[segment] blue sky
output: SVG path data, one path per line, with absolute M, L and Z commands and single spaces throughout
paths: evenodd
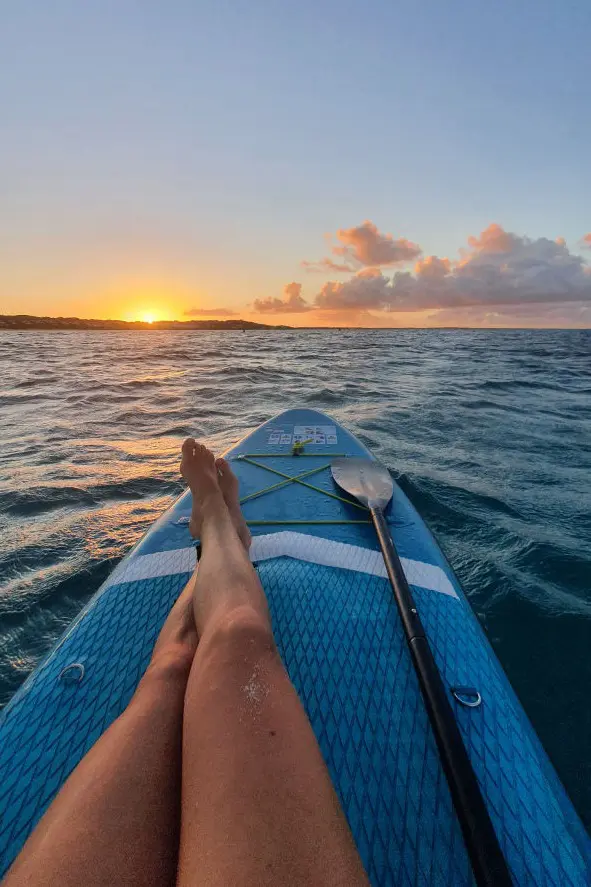
M 3 8 L 0 38 L 0 240 L 3 256 L 0 284 L 0 311 L 103 316 L 107 313 L 181 316 L 187 308 L 214 305 L 236 310 L 255 300 L 280 297 L 284 284 L 298 280 L 308 301 L 329 277 L 303 273 L 300 263 L 327 254 L 324 234 L 371 220 L 380 231 L 418 243 L 425 254 L 457 258 L 458 249 L 493 223 L 531 239 L 565 237 L 571 253 L 581 253 L 581 237 L 591 230 L 591 118 L 589 108 L 591 5 L 588 0 L 485 3 L 425 0 L 421 4 L 370 2 L 361 3 L 162 0 L 20 0 Z

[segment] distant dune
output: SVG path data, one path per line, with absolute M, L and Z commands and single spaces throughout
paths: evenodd
M 73 317 L 43 317 L 27 315 L 0 315 L 0 329 L 17 330 L 172 330 L 224 330 L 273 329 L 291 329 L 284 325 L 275 326 L 238 319 L 224 320 L 156 321 L 150 323 L 139 321 L 134 321 L 81 319 Z

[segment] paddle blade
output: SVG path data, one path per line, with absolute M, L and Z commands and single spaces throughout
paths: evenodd
M 371 508 L 385 508 L 393 495 L 393 481 L 387 468 L 379 462 L 364 458 L 347 457 L 334 460 L 331 465 L 332 477 L 339 486 L 363 504 Z

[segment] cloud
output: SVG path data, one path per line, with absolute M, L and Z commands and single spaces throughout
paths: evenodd
M 367 275 L 360 273 L 344 283 L 330 281 L 324 284 L 315 299 L 315 306 L 322 309 L 341 310 L 345 309 L 356 310 L 389 310 L 389 301 L 392 289 L 390 280 L 383 276 L 378 270 L 377 274 Z
M 184 311 L 184 315 L 189 317 L 208 316 L 216 316 L 220 317 L 223 316 L 227 317 L 236 315 L 236 312 L 224 307 L 202 308 L 196 307 Z
M 367 220 L 360 225 L 346 229 L 339 229 L 336 234 L 336 239 L 341 243 L 331 248 L 332 254 L 341 258 L 342 263 L 336 263 L 328 256 L 317 262 L 303 262 L 303 267 L 312 272 L 335 271 L 339 273 L 354 272 L 360 268 L 390 266 L 407 263 L 416 259 L 422 252 L 420 247 L 405 238 L 394 239 L 392 235 L 381 233 L 375 224 Z
M 404 263 L 416 259 L 422 252 L 420 247 L 404 238 L 394 239 L 391 234 L 382 234 L 371 221 L 367 220 L 362 224 L 348 229 L 339 229 L 336 235 L 337 239 L 345 246 L 333 247 L 332 252 L 336 255 L 342 256 L 359 263 L 364 266 L 387 266 Z
M 439 258 L 436 256 L 429 256 L 417 262 L 414 269 L 417 279 L 430 280 L 440 280 L 450 273 L 451 267 L 451 261 L 447 258 Z
M 582 239 L 583 245 L 585 247 L 591 249 L 591 232 L 590 232 L 585 235 L 584 235 Z
M 415 264 L 414 273 L 397 271 L 391 279 L 375 269 L 366 269 L 344 282 L 327 281 L 315 297 L 314 304 L 323 309 L 379 310 L 389 312 L 398 312 L 489 305 L 507 305 L 561 302 L 591 302 L 591 275 L 589 267 L 580 256 L 571 253 L 565 243 L 545 238 L 531 239 L 505 231 L 500 225 L 492 224 L 479 235 L 468 238 L 469 248 L 461 251 L 458 262 L 429 255 Z
M 588 328 L 591 324 L 591 302 L 570 302 L 559 304 L 554 303 L 495 306 L 471 306 L 460 309 L 448 308 L 434 312 L 426 318 L 428 324 L 434 323 L 439 326 L 503 327 L 579 328 Z
M 257 299 L 254 303 L 254 310 L 260 313 L 266 314 L 289 313 L 299 313 L 311 310 L 311 306 L 305 301 L 301 294 L 302 284 L 293 282 L 286 285 L 283 290 L 283 298 L 271 297 L 264 299 Z
M 351 276 L 346 281 L 328 280 L 309 301 L 302 296 L 302 284 L 293 282 L 284 287 L 283 296 L 255 300 L 254 311 L 268 314 L 291 314 L 309 312 L 324 324 L 345 324 L 404 326 L 413 321 L 413 313 L 428 325 L 525 326 L 547 325 L 566 326 L 589 325 L 591 317 L 591 266 L 582 256 L 571 253 L 564 239 L 530 238 L 506 231 L 500 224 L 491 224 L 478 235 L 468 237 L 466 247 L 459 250 L 459 259 L 429 255 L 414 255 L 416 260 L 412 270 L 398 270 L 388 274 L 375 264 L 363 264 L 362 259 L 373 262 L 392 256 L 392 244 L 401 242 L 379 233 L 373 224 L 367 221 L 362 227 L 337 232 L 344 246 L 332 250 L 349 250 L 346 263 L 340 264 L 329 259 L 303 265 L 314 270 L 331 269 L 340 273 L 348 270 Z M 371 231 L 369 241 L 356 240 L 359 229 Z M 584 238 L 591 248 L 591 234 Z
M 326 256 L 325 258 L 316 262 L 312 262 L 304 260 L 301 264 L 307 272 L 325 272 L 330 271 L 338 273 L 349 273 L 353 272 L 357 269 L 347 264 L 340 264 L 335 262 Z
M 492 223 L 483 231 L 479 237 L 469 236 L 468 241 L 471 248 L 475 251 L 482 254 L 499 254 L 510 253 L 519 242 L 520 238 L 513 234 L 507 232 L 498 224 Z

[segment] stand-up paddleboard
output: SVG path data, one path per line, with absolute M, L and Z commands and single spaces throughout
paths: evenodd
M 253 534 L 251 555 L 268 596 L 279 650 L 309 716 L 372 885 L 471 885 L 474 880 L 369 514 L 334 484 L 329 467 L 334 457 L 369 455 L 360 442 L 328 416 L 309 410 L 291 410 L 266 423 L 225 454 L 239 478 L 243 509 Z M 196 548 L 187 530 L 192 500 L 188 491 L 169 509 L 114 571 L 45 662 L 37 669 L 0 715 L 0 876 L 5 871 L 70 772 L 128 702 L 146 666 L 161 625 L 196 564 Z M 591 843 L 446 561 L 423 521 L 397 485 L 386 517 L 489 812 L 515 884 L 578 887 L 591 884 Z

